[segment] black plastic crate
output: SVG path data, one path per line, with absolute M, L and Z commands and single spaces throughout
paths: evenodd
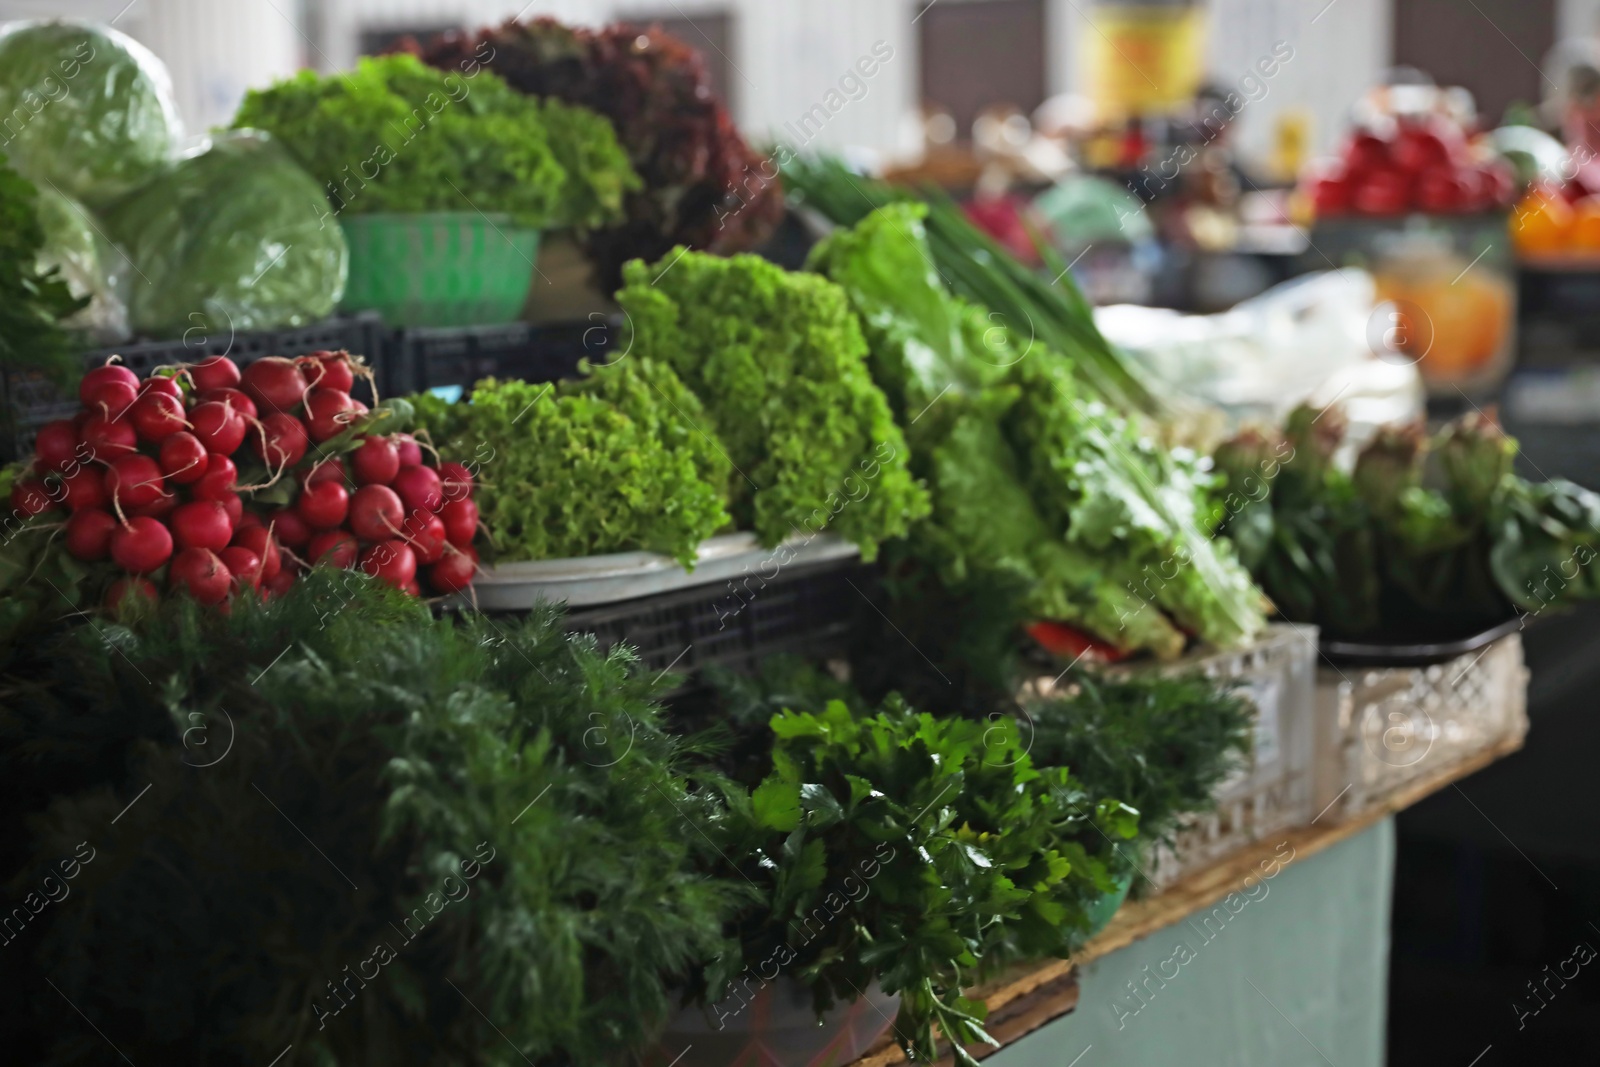
M 596 315 L 587 321 L 534 326 L 523 322 L 496 326 L 406 328 L 394 331 L 389 344 L 398 384 L 391 391 L 415 392 L 452 387 L 468 390 L 482 378 L 543 382 L 576 376 L 580 361 L 606 362 L 613 358 L 613 348 L 620 333 L 620 321 Z
M 593 633 L 605 649 L 622 642 L 634 647 L 646 668 L 654 673 L 669 669 L 688 676 L 711 664 L 748 675 L 767 657 L 785 653 L 817 658 L 844 653 L 866 582 L 871 582 L 871 569 L 854 560 L 817 564 L 780 573 L 772 582 L 740 599 L 723 583 L 596 607 L 575 609 L 565 618 L 568 631 Z
M 384 342 L 387 336 L 379 316 L 370 313 L 334 319 L 302 328 L 231 333 L 208 333 L 194 328 L 179 340 L 133 343 L 96 349 L 82 355 L 84 371 L 102 365 L 113 355 L 141 378 L 160 366 L 198 362 L 213 355 L 227 355 L 242 366 L 269 355 L 296 356 L 320 350 L 347 350 L 363 357 L 376 371 L 380 390 L 385 396 L 401 391 L 388 382 Z M 30 453 L 39 427 L 51 421 L 74 416 L 81 405 L 70 390 L 63 391 L 34 371 L 2 370 L 0 378 L 5 403 L 0 406 L 0 460 L 9 462 Z M 364 383 L 358 382 L 355 395 L 370 403 Z

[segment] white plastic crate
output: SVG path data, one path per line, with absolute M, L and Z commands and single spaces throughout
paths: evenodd
M 1527 677 L 1520 635 L 1514 632 L 1481 648 L 1434 665 L 1409 667 L 1321 666 L 1317 672 L 1316 703 L 1316 811 L 1319 824 L 1346 818 L 1381 802 L 1406 786 L 1441 773 L 1497 745 L 1524 737 L 1528 726 L 1526 710 Z
M 1315 626 L 1274 623 L 1248 648 L 1230 651 L 1202 650 L 1173 663 L 1132 669 L 1155 669 L 1170 673 L 1199 672 L 1209 677 L 1237 681 L 1256 708 L 1254 744 L 1244 764 L 1217 789 L 1214 809 L 1188 817 L 1172 843 L 1152 849 L 1141 869 L 1157 888 L 1171 885 L 1186 874 L 1209 865 L 1255 841 L 1308 822 L 1313 815 L 1313 709 L 1318 635 Z

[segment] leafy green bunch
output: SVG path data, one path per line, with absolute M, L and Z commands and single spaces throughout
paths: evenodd
M 0 653 L 0 797 L 9 815 L 0 832 L 0 882 L 31 914 L 0 972 L 10 1010 L 0 1014 L 0 1037 L 21 1063 L 96 1063 L 109 1052 L 72 1007 L 95 1019 L 134 1063 L 267 1061 L 292 1043 L 294 1064 L 555 1064 L 613 1062 L 644 1041 L 672 1008 L 668 993 L 696 961 L 730 950 L 721 934 L 743 887 L 704 873 L 716 862 L 697 826 L 716 826 L 722 810 L 711 794 L 686 788 L 680 744 L 662 732 L 654 685 L 625 650 L 601 654 L 590 639 L 565 635 L 550 610 L 518 623 L 432 620 L 426 608 L 358 574 L 317 569 L 272 603 L 238 600 L 226 616 L 175 598 L 135 625 L 76 624 Z M 95 855 L 61 888 L 40 880 L 85 851 Z
M 55 269 L 41 271 L 37 260 L 46 238 L 37 213 L 38 195 L 34 186 L 20 176 L 0 153 L 0 368 L 42 370 L 63 378 L 77 371 L 69 338 L 58 322 L 84 306 L 88 301 L 75 299 Z M 8 416 L 0 411 L 0 430 Z
M 666 553 L 690 567 L 700 543 L 730 521 L 725 507 L 730 468 L 705 410 L 668 365 L 632 354 L 617 364 L 592 368 L 588 377 L 556 386 L 488 379 L 477 384 L 468 403 L 448 404 L 433 397 L 414 397 L 421 425 L 445 453 L 472 458 L 479 468 L 481 489 L 476 498 L 497 559 L 508 561 L 560 558 L 642 549 Z
M 734 735 L 747 732 L 763 709 L 791 696 L 804 707 L 783 710 L 770 717 L 770 768 L 750 792 L 730 792 L 731 817 L 720 850 L 762 894 L 738 924 L 743 956 L 718 960 L 707 972 L 703 995 L 719 1014 L 741 1010 L 750 977 L 784 972 L 812 988 L 818 1010 L 859 997 L 873 981 L 902 999 L 895 1037 L 913 1060 L 934 1058 L 933 1023 L 954 1043 L 960 1063 L 972 1062 L 961 1046 L 988 1039 L 982 1028 L 983 1005 L 963 996 L 961 989 L 1015 958 L 1068 955 L 1087 923 L 1087 907 L 1113 888 L 1113 873 L 1103 855 L 1111 841 L 1135 836 L 1138 814 L 1112 800 L 1094 800 L 1064 768 L 1038 769 L 1029 758 L 1015 720 L 1005 716 L 986 722 L 919 714 L 894 697 L 877 711 L 849 707 L 835 686 L 781 669 L 758 686 L 732 692 Z M 735 743 L 731 768 L 748 776 L 750 766 Z
M 1236 769 L 1250 742 L 1253 718 L 1250 704 L 1232 688 L 1201 676 L 1165 676 L 1152 671 L 1122 678 L 1101 678 L 1085 673 L 1076 674 L 1073 686 L 1062 695 L 1026 702 L 1024 732 L 1031 732 L 1030 755 L 1039 766 L 1066 766 L 1091 794 L 1115 796 L 1138 811 L 1141 837 L 1152 842 L 1169 836 L 1184 814 L 1210 809 L 1214 790 Z
M 470 211 L 513 214 L 521 224 L 540 228 L 591 227 L 620 218 L 623 196 L 639 183 L 607 120 L 587 109 L 521 95 L 493 73 L 475 66 L 470 74 L 438 71 L 405 54 L 362 59 L 356 71 L 323 76 L 307 70 L 268 89 L 248 92 L 233 125 L 268 130 L 324 186 L 336 213 Z
M 874 375 L 895 402 L 913 448 L 913 469 L 932 489 L 933 514 L 915 529 L 902 563 L 911 571 L 933 568 L 950 590 L 991 583 L 1024 588 L 1010 631 L 1031 617 L 1068 622 L 1117 649 L 1173 656 L 1183 651 L 1186 631 L 1223 646 L 1247 641 L 1264 624 L 1259 596 L 1229 548 L 1213 541 L 1203 506 L 1210 483 L 1191 454 L 1163 452 L 1144 439 L 1128 421 L 1082 390 L 1069 360 L 1043 345 L 1019 337 L 1001 319 L 949 292 L 932 265 L 922 204 L 894 203 L 874 211 L 852 229 L 837 231 L 814 250 L 810 264 L 841 286 L 866 327 Z
M 1472 412 L 1430 437 L 1420 425 L 1381 428 L 1348 468 L 1334 461 L 1346 433 L 1340 413 L 1303 407 L 1290 414 L 1281 434 L 1251 429 L 1219 447 L 1215 459 L 1227 482 L 1215 504 L 1229 538 L 1280 610 L 1291 619 L 1316 623 L 1333 636 L 1358 640 L 1423 640 L 1465 636 L 1524 613 L 1600 597 L 1600 577 L 1590 564 L 1600 552 L 1600 496 L 1564 480 L 1532 484 L 1513 472 L 1517 446 L 1492 420 Z
M 927 510 L 927 495 L 909 473 L 906 442 L 867 366 L 867 349 L 857 320 L 839 287 L 816 275 L 789 272 L 753 255 L 725 258 L 679 249 L 656 264 L 629 263 L 618 299 L 631 322 L 633 354 L 670 365 L 703 403 L 735 469 L 731 509 L 740 528 L 752 529 L 770 546 L 795 533 L 833 532 L 860 545 L 864 558 L 873 558 L 880 542 L 903 535 Z

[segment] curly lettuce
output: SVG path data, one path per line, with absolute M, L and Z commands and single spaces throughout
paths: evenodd
M 873 558 L 881 541 L 902 536 L 928 509 L 927 493 L 909 473 L 906 441 L 868 367 L 866 340 L 842 290 L 818 275 L 791 273 L 755 256 L 717 257 L 680 248 L 657 264 L 629 263 L 618 299 L 632 324 L 632 353 L 671 365 L 713 417 L 734 469 L 732 511 L 741 528 L 752 529 L 770 546 L 801 529 L 814 533 L 824 528 L 858 544 L 865 559 Z
M 560 386 L 488 379 L 477 384 L 468 403 L 450 405 L 427 399 L 417 405 L 419 421 L 443 452 L 472 460 L 480 474 L 477 500 L 497 561 L 567 558 L 634 550 L 658 551 L 692 567 L 699 544 L 729 522 L 725 503 L 729 472 L 704 411 L 667 366 L 631 359 L 585 380 Z

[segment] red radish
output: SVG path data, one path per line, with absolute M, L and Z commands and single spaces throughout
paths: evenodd
M 169 525 L 177 547 L 181 549 L 198 548 L 220 551 L 232 541 L 234 532 L 233 525 L 224 506 L 215 500 L 197 500 L 178 506 L 172 514 Z
M 161 393 L 182 401 L 183 397 L 182 387 L 175 378 L 167 376 L 153 376 L 144 380 L 140 386 L 140 394 Z
M 310 443 L 304 423 L 293 415 L 277 412 L 266 416 L 249 435 L 251 450 L 274 471 L 295 465 L 303 458 Z
M 287 570 L 280 570 L 277 574 L 263 582 L 263 595 L 267 598 L 279 597 L 287 593 L 295 581 L 295 575 Z
M 92 406 L 91 399 L 95 391 L 107 382 L 122 382 L 137 391 L 139 384 L 138 376 L 126 367 L 115 364 L 107 364 L 88 371 L 80 381 L 79 390 L 80 401 L 87 407 Z
M 221 501 L 228 496 L 234 495 L 237 484 L 237 467 L 227 456 L 211 453 L 208 457 L 204 475 L 194 483 L 190 493 L 196 499 L 211 499 Z
M 241 379 L 241 374 L 237 364 L 225 356 L 212 356 L 189 367 L 188 371 L 194 383 L 196 390 L 202 392 L 237 387 Z
M 401 587 L 402 591 L 413 597 L 421 598 L 423 594 L 420 586 L 416 579 L 414 578 Z
M 310 391 L 306 400 L 306 421 L 311 438 L 319 443 L 328 440 L 347 429 L 353 402 L 347 393 L 327 388 L 315 388 Z
M 430 513 L 438 512 L 445 502 L 439 477 L 431 468 L 422 466 L 402 467 L 392 482 L 392 487 L 399 496 L 408 514 L 423 511 Z
M 464 548 L 470 545 L 475 536 L 479 522 L 479 509 L 472 499 L 448 501 L 440 511 L 450 543 L 459 548 Z
M 207 471 L 208 454 L 204 445 L 191 433 L 180 431 L 169 436 L 162 441 L 159 452 L 160 467 L 169 480 L 178 485 L 187 485 L 199 481 Z
M 10 496 L 10 501 L 13 509 L 24 517 L 30 517 L 50 510 L 54 503 L 53 499 L 48 493 L 44 483 L 36 479 L 22 479 L 14 483 Z
M 204 548 L 188 548 L 180 552 L 173 559 L 168 574 L 169 585 L 184 591 L 201 604 L 214 605 L 220 603 L 227 598 L 233 575 L 216 553 Z
M 158 443 L 175 434 L 184 430 L 188 425 L 181 400 L 160 392 L 152 392 L 139 399 L 132 407 L 130 415 L 139 436 L 144 441 Z
M 265 412 L 291 412 L 300 405 L 307 390 L 307 383 L 299 368 L 291 360 L 274 356 L 257 360 L 244 368 L 241 375 L 241 387 Z
M 125 508 L 138 508 L 154 503 L 166 493 L 164 475 L 155 460 L 142 454 L 135 454 L 120 457 L 112 461 L 105 479 L 105 489 L 112 499 Z
M 245 418 L 241 414 L 224 404 L 213 401 L 207 401 L 196 405 L 189 413 L 192 431 L 209 452 L 230 456 L 241 446 L 249 428 Z
M 307 551 L 312 563 L 325 561 L 336 567 L 347 569 L 353 566 L 359 553 L 359 546 L 355 538 L 345 530 L 331 530 L 319 533 L 311 538 Z
M 407 521 L 404 536 L 413 549 L 420 564 L 432 564 L 438 562 L 444 553 L 448 539 L 443 521 L 436 515 L 424 512 L 414 512 Z
M 124 525 L 119 525 L 111 535 L 110 552 L 112 560 L 126 571 L 138 575 L 147 574 L 161 567 L 172 556 L 173 544 L 172 537 L 166 526 L 154 518 L 134 516 Z
M 349 511 L 349 528 L 357 537 L 367 541 L 380 541 L 391 537 L 400 530 L 405 516 L 404 507 L 398 495 L 386 486 L 368 485 L 357 490 L 351 501 Z
M 232 541 L 233 546 L 244 548 L 254 553 L 260 561 L 262 580 L 270 579 L 280 572 L 282 561 L 277 542 L 274 536 L 263 526 L 253 526 L 237 530 Z
M 347 479 L 347 475 L 342 460 L 337 457 L 331 457 L 327 459 L 318 461 L 302 478 L 302 485 L 310 485 L 330 481 L 344 484 Z
M 109 555 L 111 535 L 119 527 L 116 519 L 108 512 L 94 508 L 85 508 L 75 512 L 67 522 L 64 540 L 67 551 L 77 559 L 92 562 L 106 559 Z
M 235 493 L 228 493 L 219 498 L 218 502 L 222 504 L 231 522 L 236 529 L 240 525 L 243 515 L 243 506 L 241 498 Z
M 476 551 L 470 548 L 447 553 L 444 558 L 430 568 L 427 575 L 431 587 L 440 594 L 458 593 L 469 586 L 477 570 L 478 558 Z
M 295 510 L 287 508 L 269 513 L 266 517 L 266 522 L 271 528 L 277 540 L 282 544 L 291 548 L 300 548 L 308 544 L 312 536 L 313 530 Z
M 445 501 L 469 498 L 473 494 L 475 482 L 472 474 L 465 465 L 454 462 L 446 462 L 439 465 L 437 473 Z
M 401 540 L 386 540 L 373 545 L 362 554 L 360 561 L 360 570 L 397 588 L 402 588 L 415 579 L 417 565 L 416 558 L 411 548 Z
M 236 533 L 241 530 L 253 527 L 258 527 L 265 528 L 265 523 L 261 516 L 253 512 L 243 512 L 236 527 Z
M 128 517 L 149 517 L 165 522 L 170 514 L 179 505 L 179 499 L 176 493 L 168 493 L 149 504 L 125 510 Z
M 243 392 L 235 388 L 224 388 L 206 391 L 199 396 L 200 401 L 221 403 L 244 415 L 249 419 L 258 418 L 258 409 L 254 401 Z
M 421 466 L 423 459 L 421 448 L 410 434 L 397 434 L 394 438 L 397 447 L 400 466 L 403 468 L 408 467 Z
M 104 603 L 105 609 L 113 615 L 120 615 L 124 610 L 146 605 L 153 605 L 159 600 L 159 593 L 156 586 L 146 579 L 135 577 L 124 577 L 113 583 L 107 593 Z
M 137 451 L 137 433 L 130 421 L 123 419 L 110 419 L 101 414 L 91 414 L 85 422 L 81 431 L 81 440 L 90 448 L 92 457 L 106 462 L 117 456 Z
M 389 437 L 367 437 L 352 454 L 352 465 L 356 480 L 360 485 L 372 484 L 387 485 L 392 482 L 400 468 L 398 449 Z
M 70 420 L 58 420 L 45 424 L 38 432 L 34 445 L 36 459 L 46 468 L 52 470 L 63 470 L 77 460 L 78 435 Z
M 251 588 L 258 588 L 262 578 L 262 562 L 258 554 L 243 546 L 234 545 L 223 549 L 219 556 L 234 578 L 236 586 L 241 590 L 246 584 Z
M 304 372 L 312 385 L 348 393 L 354 386 L 354 376 L 350 358 L 347 352 L 331 352 L 324 351 L 311 354 L 303 360 Z
M 100 469 L 88 466 L 80 466 L 74 473 L 62 476 L 65 493 L 62 500 L 70 510 L 75 511 L 85 508 L 102 508 L 108 505 L 110 497 L 105 485 L 105 478 Z
M 342 483 L 333 481 L 324 481 L 305 486 L 296 503 L 296 512 L 311 527 L 317 529 L 328 529 L 340 526 L 344 522 L 350 507 L 350 496 Z
M 122 381 L 108 381 L 96 387 L 92 393 L 87 407 L 94 412 L 101 413 L 113 418 L 119 417 L 139 398 L 136 388 Z

